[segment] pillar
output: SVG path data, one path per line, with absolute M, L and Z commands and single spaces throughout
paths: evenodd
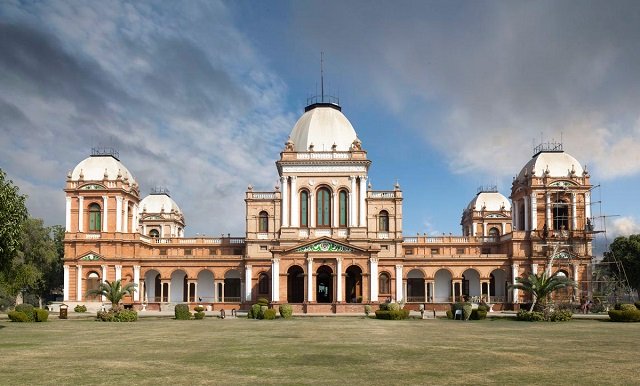
M 128 210 L 129 206 L 128 204 L 129 202 L 126 198 L 124 201 L 123 224 L 123 232 L 129 232 L 128 223 L 128 217 L 129 215 Z
M 335 190 L 332 194 L 332 208 L 331 206 L 332 214 L 332 225 L 333 229 L 338 227 L 339 214 L 338 207 L 339 209 L 338 194 Z
M 309 223 L 308 225 L 311 229 L 311 227 L 315 227 L 317 225 L 315 220 L 316 216 L 316 205 L 315 194 L 312 190 L 309 193 Z
M 344 296 L 343 289 L 342 268 L 343 258 L 341 257 L 337 257 L 336 260 L 336 271 L 337 269 L 336 278 L 337 282 L 336 289 L 336 301 L 338 302 L 342 302 L 344 301 L 343 296 Z
M 83 232 L 84 230 L 83 222 L 84 216 L 84 197 L 80 196 L 78 198 L 78 232 Z
M 349 193 L 349 203 L 348 201 L 349 209 L 349 226 L 352 227 L 357 226 L 356 219 L 356 202 L 355 200 L 356 196 L 355 192 L 356 192 L 356 176 L 350 176 L 349 178 L 351 182 L 351 189 Z
M 121 280 L 121 277 L 122 265 L 115 265 L 115 280 Z
M 552 227 L 553 225 L 551 219 L 552 221 L 551 214 L 551 195 L 548 191 L 545 195 L 545 212 L 546 210 L 545 219 L 546 223 L 549 230 L 553 229 Z
M 297 176 L 290 176 L 291 182 L 291 227 L 299 227 L 299 216 L 300 218 L 299 209 L 299 198 L 297 188 Z
M 512 267 L 512 284 L 516 284 L 517 283 L 516 279 L 519 275 L 518 274 L 518 268 L 519 268 L 518 264 L 513 264 Z M 513 288 L 512 291 L 512 302 L 514 303 L 518 303 L 519 299 L 519 291 L 517 288 Z
M 456 284 L 455 280 L 452 279 L 451 283 L 452 287 L 451 289 L 452 297 L 452 302 L 456 302 Z
M 476 223 L 474 222 L 472 222 L 471 232 L 470 236 L 475 237 L 476 235 L 477 230 L 476 229 Z
M 571 207 L 572 223 L 572 227 L 571 229 L 575 231 L 577 228 L 577 215 L 576 194 L 574 191 L 571 195 Z
M 100 281 L 105 282 L 107 279 L 107 270 L 108 266 L 106 265 L 101 265 L 102 273 L 102 280 Z M 105 302 L 106 300 L 105 296 L 103 294 L 101 297 L 102 302 Z
M 64 264 L 63 269 L 63 301 L 69 301 L 69 266 Z
M 307 257 L 307 301 L 309 302 L 313 302 L 313 271 L 312 273 L 313 265 L 313 259 L 309 257 L 308 259 Z
M 246 265 L 245 268 L 245 301 L 247 301 L 248 302 L 252 300 L 252 266 L 250 265 Z
M 536 263 L 532 263 L 531 268 L 532 272 L 534 275 L 537 274 L 538 268 L 538 264 Z
M 272 302 L 279 302 L 279 293 L 280 285 L 279 281 L 280 277 L 279 271 L 280 272 L 279 266 L 280 258 L 272 258 L 272 278 L 271 285 L 272 283 L 271 294 Z
M 396 300 L 397 302 L 401 302 L 404 298 L 403 293 L 403 265 L 396 265 L 395 267 L 396 289 Z
M 133 209 L 132 222 L 133 222 L 132 227 L 132 232 L 136 233 L 137 231 L 138 233 L 138 205 L 136 204 L 133 205 Z
M 537 230 L 537 196 L 535 192 L 532 192 L 531 195 L 530 199 L 531 215 L 531 230 Z
M 591 199 L 590 192 L 585 192 L 585 196 L 584 194 L 585 200 L 585 218 L 586 216 L 585 222 L 586 224 L 586 219 L 590 219 L 591 215 Z
M 65 219 L 65 231 L 67 232 L 71 232 L 71 197 L 66 197 L 66 203 L 65 214 L 66 212 Z
M 289 227 L 289 205 L 288 182 L 288 177 L 282 175 L 281 179 L 281 183 L 282 201 L 281 210 L 282 222 L 281 227 Z
M 378 284 L 378 267 L 379 259 L 376 257 L 372 257 L 368 260 L 370 260 L 370 299 L 373 303 L 378 301 L 378 295 L 379 291 Z
M 135 302 L 140 301 L 140 293 L 142 290 L 140 284 L 140 267 L 139 265 L 135 265 L 133 266 L 134 272 L 134 282 L 136 289 L 133 296 Z
M 531 227 L 530 226 L 530 197 L 528 196 L 524 196 L 524 230 L 526 231 L 530 231 Z
M 116 232 L 122 232 L 122 204 L 123 198 L 121 197 L 116 197 Z
M 359 194 L 360 192 L 359 215 L 359 227 L 366 227 L 366 211 L 367 213 L 366 206 L 366 182 L 367 176 L 360 176 L 360 187 Z
M 82 298 L 82 268 L 81 264 L 76 266 L 77 271 L 76 276 L 77 276 L 76 285 L 76 300 L 81 302 Z
M 103 201 L 103 205 L 102 226 L 102 231 L 104 232 L 108 232 L 108 196 L 102 196 Z
M 502 222 L 502 230 L 501 235 L 507 234 L 506 233 L 506 223 L 504 222 Z
M 483 230 L 483 236 L 486 237 L 487 237 L 487 228 L 488 228 L 487 224 L 483 222 L 482 226 Z

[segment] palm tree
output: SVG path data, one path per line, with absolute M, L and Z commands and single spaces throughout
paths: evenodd
M 122 287 L 121 280 L 116 280 L 112 282 L 106 280 L 100 284 L 97 289 L 92 289 L 87 292 L 87 296 L 94 295 L 104 296 L 106 299 L 112 303 L 112 308 L 115 309 L 123 298 L 124 296 L 131 295 L 136 291 L 137 284 L 133 283 L 128 283 Z
M 532 298 L 532 303 L 529 312 L 533 311 L 535 304 L 540 302 L 545 308 L 550 295 L 557 290 L 568 287 L 575 287 L 577 286 L 576 282 L 557 272 L 549 276 L 548 270 L 546 270 L 540 274 L 531 273 L 527 276 L 516 278 L 517 283 L 510 285 L 510 288 L 520 289 L 531 294 Z

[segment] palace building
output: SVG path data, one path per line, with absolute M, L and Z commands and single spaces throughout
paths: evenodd
M 189 222 L 167 190 L 157 189 L 143 199 L 133 174 L 122 164 L 116 151 L 96 149 L 66 177 L 66 228 L 64 270 L 64 302 L 99 307 L 103 299 L 87 297 L 87 291 L 106 279 L 137 283 L 138 291 L 125 301 L 142 310 L 166 310 L 178 303 L 200 304 L 214 310 L 246 309 L 260 297 L 268 298 L 275 308 L 284 302 L 292 305 L 296 313 L 362 312 L 362 305 L 390 301 L 404 302 L 411 309 L 425 303 L 428 308 L 442 309 L 464 297 L 493 304 L 495 309 L 512 309 L 528 298 L 509 286 L 520 275 L 545 270 L 553 254 L 552 269 L 578 281 L 578 289 L 567 289 L 562 295 L 572 300 L 588 294 L 592 244 L 589 172 L 559 145 L 545 144 L 535 149 L 533 157 L 514 178 L 509 198 L 499 193 L 495 187 L 481 188 L 461 213 L 461 236 L 408 236 L 403 234 L 403 195 L 399 185 L 388 191 L 373 191 L 366 181 L 371 161 L 354 128 L 336 103 L 311 103 L 294 126 L 276 164 L 281 184 L 273 191 L 255 191 L 250 185 L 246 192 L 246 234 L 242 237 L 184 237 L 184 228 Z

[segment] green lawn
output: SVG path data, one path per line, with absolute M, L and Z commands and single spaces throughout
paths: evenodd
M 428 320 L 388 321 L 359 318 L 333 317 L 267 321 L 210 318 L 200 321 L 179 321 L 168 319 L 143 319 L 135 323 L 103 323 L 85 320 L 57 320 L 55 316 L 47 323 L 22 323 L 0 322 L 0 384 L 230 384 L 487 384 L 491 383 L 558 384 L 638 384 L 638 356 L 640 344 L 640 323 L 630 324 L 586 320 L 563 323 L 533 323 L 504 320 L 470 321 Z

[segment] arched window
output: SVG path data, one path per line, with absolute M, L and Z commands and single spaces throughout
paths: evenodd
M 389 215 L 387 211 L 384 210 L 379 213 L 379 231 L 386 232 L 390 231 L 389 230 Z
M 101 208 L 99 204 L 94 203 L 89 205 L 89 231 L 101 231 Z
M 309 195 L 308 191 L 304 190 L 300 192 L 300 226 L 303 227 L 308 227 L 309 225 L 309 207 L 308 209 L 309 201 Z
M 258 278 L 258 293 L 261 294 L 268 294 L 269 292 L 269 278 L 267 274 L 263 273 L 261 273 Z
M 94 272 L 90 272 L 87 277 L 86 282 L 86 292 L 88 292 L 92 290 L 96 290 L 99 288 L 100 282 L 100 277 L 98 273 Z M 86 300 L 93 301 L 97 301 L 101 298 L 97 295 L 88 295 Z
M 158 230 L 156 229 L 151 229 L 149 232 L 149 236 L 153 238 L 159 238 L 160 236 L 160 234 Z
M 569 205 L 562 200 L 558 200 L 554 203 L 553 210 L 553 224 L 554 230 L 569 230 Z
M 268 232 L 268 213 L 265 211 L 261 211 L 259 214 L 259 218 L 258 231 L 261 232 Z
M 318 227 L 331 227 L 331 194 L 328 188 L 320 188 L 317 192 L 317 220 L 316 222 Z
M 390 275 L 385 272 L 384 272 L 379 275 L 379 294 L 390 294 Z
M 346 227 L 347 225 L 347 221 L 348 199 L 348 195 L 346 191 L 342 190 L 339 193 L 339 226 L 342 227 Z
M 500 231 L 495 227 L 493 227 L 489 229 L 488 235 L 491 237 L 496 237 L 500 235 Z

